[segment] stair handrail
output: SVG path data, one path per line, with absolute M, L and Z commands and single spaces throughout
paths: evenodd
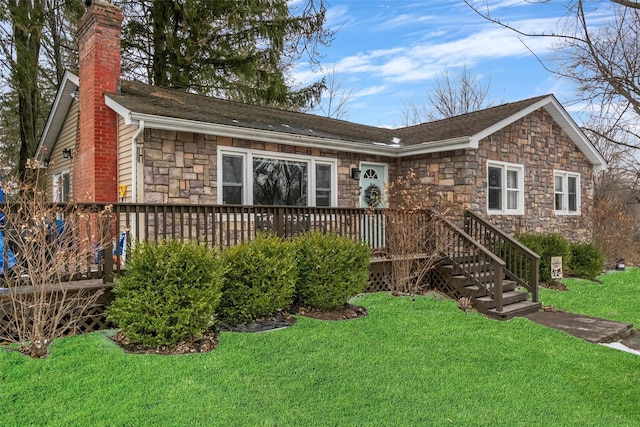
M 472 211 L 466 210 L 464 213 L 464 228 L 467 233 L 505 262 L 505 272 L 508 277 L 529 291 L 531 294 L 533 302 L 539 302 L 539 272 L 540 256 L 506 233 L 505 233 Z
M 455 252 L 460 248 L 454 248 L 454 253 L 448 252 L 443 253 L 453 264 L 461 270 L 468 280 L 472 281 L 479 289 L 485 290 L 490 297 L 494 300 L 497 312 L 503 312 L 503 306 L 502 298 L 503 292 L 503 277 L 506 270 L 504 261 L 499 257 L 485 247 L 462 229 L 449 220 L 437 214 L 434 219 L 456 234 L 459 239 L 461 239 L 476 250 L 482 256 L 488 259 L 493 267 L 494 273 L 493 288 L 490 288 L 487 284 L 480 281 L 477 277 L 462 266 L 456 259 Z

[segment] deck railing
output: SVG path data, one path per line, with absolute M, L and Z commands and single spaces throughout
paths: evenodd
M 471 236 L 447 219 L 440 217 L 434 217 L 437 230 L 436 235 L 438 239 L 443 239 L 446 244 L 439 245 L 447 259 L 451 262 L 477 287 L 486 291 L 488 296 L 492 298 L 497 312 L 503 312 L 503 277 L 505 273 L 505 262 L 499 258 Z
M 157 242 L 166 239 L 180 239 L 194 241 L 213 247 L 228 247 L 252 240 L 262 232 L 272 233 L 284 238 L 296 237 L 302 233 L 310 231 L 318 231 L 337 234 L 368 243 L 372 249 L 384 248 L 386 244 L 387 216 L 388 209 L 333 208 L 277 206 L 220 205 L 138 204 L 121 203 L 110 205 L 112 226 L 115 244 L 114 259 L 114 267 L 118 272 L 123 264 L 125 246 L 120 245 L 120 236 L 126 238 L 128 242 L 143 241 Z
M 533 302 L 539 302 L 539 292 L 538 288 L 539 280 L 539 262 L 540 257 L 535 253 L 510 236 L 501 231 L 471 211 L 466 211 L 464 217 L 464 228 L 466 232 L 470 236 L 503 260 L 505 264 L 505 273 L 508 278 L 515 281 L 521 286 L 527 289 L 531 294 Z
M 36 275 L 39 281 L 59 276 L 63 280 L 74 280 L 102 278 L 112 270 L 110 262 L 104 262 L 111 258 L 103 256 L 112 252 L 111 212 L 103 205 L 90 204 L 79 205 L 55 204 L 36 206 L 5 203 L 0 203 L 2 218 L 0 222 L 0 233 L 2 239 L 0 279 L 5 279 L 5 274 L 10 274 L 13 283 L 31 282 L 27 278 Z M 43 263 L 38 261 L 41 257 L 49 262 Z
M 199 242 L 210 247 L 228 247 L 252 240 L 262 232 L 273 233 L 284 238 L 291 238 L 308 231 L 332 232 L 368 243 L 373 250 L 387 247 L 390 215 L 390 209 L 333 208 L 274 206 L 139 204 L 120 203 L 116 204 L 90 203 L 92 204 L 57 205 L 58 219 L 63 218 L 65 234 L 71 235 L 76 249 L 80 249 L 80 269 L 76 266 L 68 272 L 68 279 L 103 277 L 106 282 L 111 281 L 114 270 L 119 273 L 124 265 L 126 253 L 132 242 L 139 241 L 157 242 L 166 239 L 179 239 Z M 538 301 L 538 278 L 539 256 L 471 212 L 465 212 L 465 230 L 461 229 L 449 221 L 425 211 L 415 213 L 417 221 L 421 223 L 435 219 L 435 238 L 444 241 L 446 245 L 437 244 L 432 247 L 446 247 L 448 257 L 467 266 L 476 263 L 504 272 L 504 276 L 513 280 L 530 291 L 534 302 Z M 485 280 L 480 265 L 473 265 L 465 271 L 470 280 L 485 288 L 501 308 L 502 274 L 496 274 L 494 282 Z M 9 245 L 5 245 L 3 256 L 6 265 Z M 4 234 L 8 237 L 12 231 L 5 229 Z

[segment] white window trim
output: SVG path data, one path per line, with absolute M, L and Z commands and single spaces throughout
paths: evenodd
M 553 185 L 552 184 L 554 210 L 557 215 L 575 215 L 573 216 L 581 215 L 581 179 L 580 173 L 571 172 L 559 170 L 554 170 Z M 576 211 L 568 211 L 569 204 L 568 193 L 568 177 L 572 177 L 576 178 Z M 563 204 L 564 208 L 560 210 L 555 209 L 555 179 L 559 176 L 563 178 Z
M 243 204 L 248 205 L 253 205 L 253 161 L 254 157 L 259 157 L 280 160 L 298 161 L 307 163 L 308 167 L 308 177 L 307 206 L 312 207 L 316 207 L 316 178 L 315 168 L 316 164 L 330 165 L 332 169 L 331 180 L 331 194 L 330 207 L 336 207 L 338 198 L 337 192 L 338 188 L 337 177 L 337 170 L 338 164 L 337 159 L 333 159 L 321 157 L 304 155 L 273 152 L 260 150 L 250 150 L 233 147 L 218 147 L 217 158 L 217 200 L 218 204 L 223 204 L 223 176 L 222 169 L 223 163 L 222 159 L 223 155 L 229 155 L 243 158 Z
M 58 196 L 60 191 L 59 187 L 61 180 L 65 175 L 69 175 L 69 193 L 71 189 L 71 185 L 70 170 L 64 170 L 53 174 L 52 179 L 52 184 L 53 188 L 52 197 L 54 203 L 63 203 L 62 201 L 58 200 Z M 70 194 L 67 195 L 67 201 L 69 200 Z
M 488 215 L 524 215 L 525 207 L 524 203 L 525 199 L 524 194 L 525 190 L 524 185 L 524 165 L 510 163 L 498 161 L 487 161 L 485 174 L 486 178 L 486 197 L 485 195 L 486 211 Z M 502 183 L 503 187 L 502 196 L 502 202 L 503 210 L 489 209 L 489 188 L 488 183 L 489 171 L 489 167 L 494 167 L 501 168 L 502 172 Z M 518 209 L 507 209 L 507 170 L 514 170 L 518 172 Z

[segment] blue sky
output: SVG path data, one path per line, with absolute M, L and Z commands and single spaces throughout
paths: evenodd
M 572 104 L 572 88 L 566 81 L 558 79 L 545 70 L 522 42 L 517 34 L 485 20 L 468 7 L 462 0 L 386 0 L 329 0 L 328 25 L 338 31 L 331 46 L 322 50 L 324 73 L 335 68 L 336 78 L 346 90 L 354 91 L 348 107 L 348 120 L 371 125 L 396 127 L 402 124 L 402 103 L 427 104 L 427 93 L 437 76 L 447 68 L 450 74 L 456 75 L 465 64 L 470 71 L 478 75 L 483 83 L 490 81 L 489 99 L 495 104 L 514 101 L 552 92 L 575 117 L 580 105 Z M 492 15 L 525 31 L 558 32 L 562 30 L 560 21 L 566 13 L 561 1 L 538 5 L 522 0 L 489 0 Z M 549 56 L 555 40 L 551 38 L 526 39 L 528 47 L 542 57 Z M 322 70 L 312 72 L 302 64 L 293 75 L 298 82 L 308 82 L 321 78 Z M 486 0 L 475 0 L 476 5 L 486 4 Z M 605 13 L 597 10 L 598 16 Z

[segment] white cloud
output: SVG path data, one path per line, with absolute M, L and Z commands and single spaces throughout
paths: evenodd
M 432 21 L 436 19 L 436 17 L 428 15 L 424 16 L 408 14 L 400 14 L 382 22 L 377 25 L 376 28 L 378 30 L 386 30 L 393 29 L 398 27 L 402 27 L 413 24 L 422 23 Z
M 388 87 L 384 85 L 381 85 L 377 86 L 372 86 L 364 88 L 352 93 L 352 98 L 354 99 L 369 96 L 376 95 L 385 92 L 386 88 Z

